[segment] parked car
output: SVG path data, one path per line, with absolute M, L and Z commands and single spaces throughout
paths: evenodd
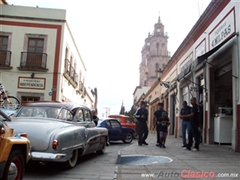
M 138 136 L 137 135 L 136 127 L 136 123 L 128 116 L 120 114 L 118 115 L 114 114 L 116 115 L 110 115 L 107 117 L 117 119 L 122 126 L 124 127 L 131 128 L 135 131 L 134 136 L 134 137 L 136 140 Z
M 16 180 L 20 180 L 23 178 L 24 168 L 25 170 L 25 165 L 29 160 L 30 158 L 29 154 L 30 146 L 30 142 L 27 138 L 22 136 L 26 136 L 26 134 L 19 134 L 19 135 L 15 137 L 14 134 L 14 130 L 9 127 L 6 123 L 6 121 L 10 121 L 10 118 L 4 113 L 0 110 L 0 179 L 7 180 L 11 180 L 9 179 Z
M 103 119 L 99 120 L 97 127 L 104 127 L 108 129 L 109 141 L 116 141 L 121 140 L 125 143 L 131 143 L 133 139 L 133 136 L 135 132 L 132 128 L 127 128 L 122 126 L 117 119 L 111 118 L 105 118 L 107 119 Z
M 99 154 L 104 154 L 108 136 L 108 130 L 105 128 L 96 128 L 96 126 L 92 119 L 91 110 L 85 106 L 74 103 L 66 102 L 37 102 L 35 103 L 29 103 L 21 107 L 17 113 L 11 118 L 13 120 L 7 124 L 16 129 L 16 133 L 26 132 L 31 143 L 31 161 L 47 162 L 51 161 L 56 162 L 63 162 L 66 168 L 72 168 L 77 164 L 78 157 L 95 152 Z

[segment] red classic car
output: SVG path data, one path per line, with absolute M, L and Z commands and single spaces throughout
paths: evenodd
M 133 129 L 135 131 L 134 138 L 137 138 L 136 124 L 129 116 L 123 115 L 119 114 L 121 115 L 111 115 L 107 116 L 110 118 L 114 118 L 117 119 L 122 126 L 125 127 Z

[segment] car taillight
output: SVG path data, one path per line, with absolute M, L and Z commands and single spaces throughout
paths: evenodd
M 55 139 L 52 143 L 52 148 L 55 149 L 56 149 L 58 145 L 58 141 L 56 140 Z

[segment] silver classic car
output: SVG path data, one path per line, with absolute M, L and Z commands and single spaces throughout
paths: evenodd
M 28 133 L 28 139 L 30 140 L 31 150 L 31 160 L 42 162 L 52 161 L 57 162 L 63 162 L 66 168 L 72 168 L 76 165 L 77 161 L 80 156 L 95 152 L 102 155 L 105 151 L 106 144 L 108 141 L 108 130 L 105 128 L 96 128 L 92 118 L 91 110 L 85 106 L 74 103 L 66 102 L 37 102 L 35 103 L 29 103 L 21 107 L 13 117 L 11 122 L 7 122 L 9 126 L 15 129 L 15 134 L 23 132 Z

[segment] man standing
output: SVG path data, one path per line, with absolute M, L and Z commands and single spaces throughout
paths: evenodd
M 186 115 L 182 115 L 182 118 L 190 118 L 190 127 L 191 125 L 189 137 L 188 139 L 189 141 L 187 145 L 186 149 L 191 150 L 191 148 L 193 144 L 193 136 L 195 140 L 195 142 L 194 146 L 193 151 L 199 151 L 199 132 L 200 128 L 199 115 L 199 108 L 196 102 L 196 98 L 194 97 L 192 97 L 191 100 L 192 107 L 191 114 Z
M 137 121 L 138 138 L 138 145 L 141 146 L 143 145 L 141 144 L 148 145 L 148 143 L 146 143 L 146 141 L 148 134 L 148 128 L 147 124 L 148 116 L 148 110 L 146 108 L 146 102 L 142 101 L 141 103 L 141 107 L 138 109 L 137 110 L 135 114 L 133 115 L 136 117 Z
M 160 133 L 159 135 L 160 130 L 159 127 L 160 129 L 160 124 L 157 124 L 157 123 L 160 119 L 162 116 L 162 112 L 164 111 L 163 108 L 164 107 L 163 103 L 158 103 L 158 110 L 155 111 L 154 116 L 154 121 L 156 125 L 157 138 L 157 142 L 156 146 L 159 146 L 160 141 L 159 137 L 160 139 Z
M 191 107 L 187 105 L 187 102 L 185 101 L 183 101 L 183 107 L 180 112 L 180 117 L 182 120 L 182 139 L 183 143 L 182 148 L 185 148 L 187 144 L 186 141 L 186 130 L 189 137 L 190 132 L 190 118 L 184 117 L 182 116 L 184 115 L 191 114 Z
M 93 110 L 92 113 L 92 117 L 95 124 L 97 126 L 99 118 L 97 117 L 96 113 L 97 112 Z

